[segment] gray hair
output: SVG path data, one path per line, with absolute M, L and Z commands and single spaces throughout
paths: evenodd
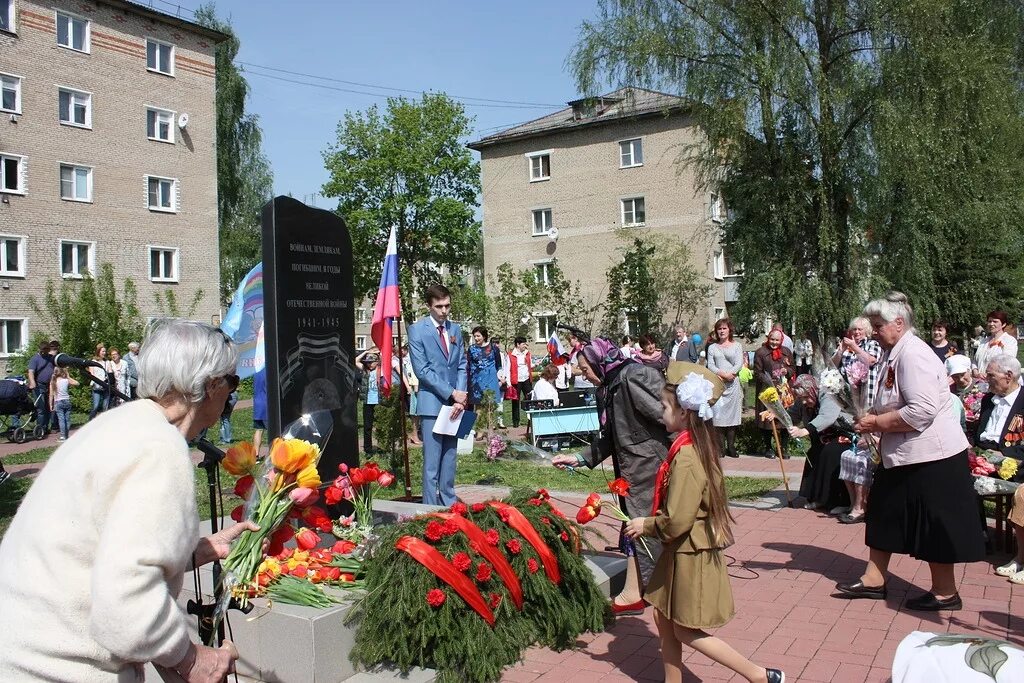
M 137 365 L 139 378 L 138 385 L 138 396 L 142 398 L 160 399 L 175 394 L 183 396 L 191 403 L 198 403 L 206 396 L 206 381 L 235 373 L 238 355 L 237 348 L 222 331 L 205 323 L 174 319 L 165 319 L 153 324 L 143 344 Z
M 872 333 L 872 326 L 870 320 L 863 314 L 852 319 L 850 323 L 850 329 L 859 329 L 865 332 L 866 335 L 870 337 Z
M 1015 380 L 1019 380 L 1021 375 L 1021 362 L 1015 357 L 1005 353 L 998 353 L 987 358 L 987 366 L 982 371 L 986 371 L 991 368 L 1000 373 L 1010 372 Z
M 886 296 L 870 301 L 863 310 L 863 315 L 869 317 L 879 317 L 886 322 L 891 322 L 899 318 L 903 319 L 908 329 L 914 328 L 913 311 L 905 294 L 897 291 L 891 291 Z
M 129 342 L 128 347 L 129 351 L 133 353 L 138 353 L 139 347 L 139 343 L 137 342 Z

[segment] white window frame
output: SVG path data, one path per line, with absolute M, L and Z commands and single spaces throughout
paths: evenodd
M 357 335 L 355 338 L 355 351 L 364 351 L 367 349 L 366 342 L 367 337 L 364 335 Z
M 146 117 L 147 139 L 164 143 L 172 144 L 176 144 L 175 124 L 176 112 L 164 108 L 146 105 Z M 169 138 L 165 138 L 159 137 L 160 123 L 161 114 L 169 117 L 168 123 L 168 132 Z M 156 135 L 149 135 L 149 120 L 150 114 L 154 114 L 154 131 Z
M 95 276 L 95 263 L 96 241 L 65 239 L 61 239 L 58 243 L 58 271 L 63 279 L 83 279 L 86 275 L 91 276 Z M 63 247 L 67 244 L 78 246 L 88 246 L 86 268 L 87 272 L 81 272 L 81 264 L 77 263 L 75 264 L 78 268 L 78 272 L 64 273 L 63 251 Z
M 7 19 L 7 23 L 8 29 L 0 28 L 0 32 L 6 32 L 17 35 L 17 28 L 15 24 L 17 13 L 15 10 L 14 4 L 15 0 L 5 0 L 7 4 L 6 10 L 8 14 Z
M 553 227 L 553 211 L 550 207 L 531 209 L 531 233 L 533 237 L 549 236 Z M 537 219 L 538 215 L 542 216 L 541 222 L 543 229 L 540 231 L 537 230 L 538 224 Z M 546 220 L 543 218 L 546 214 Z
M 725 308 L 716 306 L 713 309 L 713 316 L 714 318 L 713 323 L 725 317 Z
M 26 252 L 27 236 L 10 234 L 0 234 L 0 277 L 7 278 L 13 277 L 22 278 L 26 277 Z M 16 243 L 18 265 L 18 269 L 14 270 L 6 270 L 6 254 L 7 244 L 12 242 Z
M 178 194 L 178 179 L 161 176 L 151 175 L 145 176 L 147 197 L 147 206 L 150 211 L 168 213 L 177 213 L 178 209 L 177 192 Z M 150 200 L 150 183 L 153 181 L 167 181 L 171 183 L 170 195 L 171 203 L 170 207 L 165 207 L 158 205 L 153 205 Z
M 176 48 L 174 44 L 165 41 L 150 37 L 145 37 L 146 69 L 150 72 L 173 77 L 175 76 Z M 170 49 L 169 67 L 169 71 L 163 71 L 159 69 L 159 49 L 156 53 L 156 67 L 149 67 L 149 47 L 150 43 Z
M 544 150 L 526 153 L 525 156 L 528 162 L 528 173 L 530 183 L 550 180 L 551 176 L 551 158 L 553 149 Z M 547 156 L 547 161 L 548 171 L 547 175 L 543 175 L 543 161 L 540 162 L 540 170 L 538 175 L 534 175 L 534 169 L 533 165 L 535 159 L 541 159 Z
M 58 85 L 58 112 L 59 124 L 67 126 L 88 129 L 92 129 L 92 93 L 74 88 Z M 85 115 L 85 123 L 80 123 L 74 121 L 74 112 L 77 97 L 84 97 Z M 60 101 L 60 95 L 66 93 L 69 97 L 68 119 L 63 118 L 64 114 Z
M 711 221 L 718 223 L 722 223 L 725 221 L 726 213 L 723 209 L 723 200 L 721 194 L 717 192 L 712 192 L 710 196 L 709 205 L 709 217 Z
M 56 33 L 55 37 L 58 46 L 73 51 L 88 54 L 91 52 L 91 21 L 86 17 L 62 10 L 55 10 L 55 23 Z M 76 21 L 83 22 L 84 28 L 83 45 L 81 49 L 73 47 L 74 42 L 73 37 L 73 26 Z M 62 16 L 67 17 L 69 21 L 69 28 L 68 32 L 69 44 L 67 45 L 60 43 L 59 35 L 60 31 L 59 26 Z
M 27 175 L 26 163 L 28 158 L 23 155 L 9 154 L 0 154 L 0 194 L 5 194 L 26 195 Z M 4 161 L 9 159 L 16 159 L 18 162 L 18 167 L 17 178 L 18 182 L 17 189 L 7 189 L 4 182 L 3 169 L 7 167 Z
M 644 196 L 633 196 L 620 199 L 620 213 L 621 223 L 623 227 L 642 227 L 646 225 L 646 202 Z M 641 222 L 636 220 L 636 203 L 638 200 L 643 202 L 643 208 L 644 218 Z M 630 221 L 626 220 L 627 213 L 626 208 L 628 202 L 632 203 L 630 212 L 634 218 Z
M 723 248 L 719 248 L 714 252 L 713 259 L 713 276 L 715 280 L 723 280 L 725 276 L 725 256 Z
M 547 342 L 551 334 L 554 330 L 553 326 L 557 321 L 557 313 L 550 311 L 534 313 L 535 325 L 535 341 L 539 343 L 542 342 Z M 542 321 L 549 318 L 552 319 L 551 326 L 546 330 L 546 334 L 542 334 L 541 325 L 542 327 Z
M 159 283 L 175 283 L 179 282 L 180 267 L 180 253 L 178 248 L 169 246 L 159 245 L 146 245 L 148 278 L 150 282 Z M 163 275 L 154 277 L 152 271 L 152 260 L 154 252 L 164 253 L 168 252 L 172 253 L 172 271 L 170 275 Z M 161 267 L 164 262 L 161 258 Z
M 619 157 L 620 169 L 640 167 L 644 165 L 643 156 L 643 141 L 642 137 L 638 137 L 618 141 Z M 629 163 L 624 162 L 628 152 Z M 639 161 L 636 160 L 639 156 Z
M 367 309 L 364 307 L 359 307 L 356 311 L 356 323 L 363 324 L 367 323 Z
M 0 358 L 8 358 L 23 352 L 28 346 L 28 319 L 19 317 L 4 317 L 0 319 Z M 13 323 L 20 324 L 22 346 L 17 349 L 6 349 L 7 337 L 7 331 L 6 327 Z
M 3 107 L 2 100 L 2 94 L 0 94 L 0 112 L 20 115 L 22 112 L 22 77 L 12 74 L 0 72 L 0 89 L 7 89 L 11 87 L 12 82 L 15 95 L 15 104 L 13 109 Z
M 535 283 L 547 286 L 551 284 L 551 268 L 556 262 L 554 258 L 530 261 L 530 264 L 534 272 Z M 543 278 L 540 276 L 543 272 Z
M 76 164 L 68 162 L 59 162 L 59 169 L 58 180 L 61 200 L 82 203 L 93 203 L 93 167 L 80 164 Z M 74 196 L 78 188 L 77 184 L 77 170 L 87 170 L 87 177 L 86 198 L 82 199 Z M 65 196 L 63 190 L 63 178 L 62 176 L 64 167 L 72 169 L 72 184 L 73 196 Z

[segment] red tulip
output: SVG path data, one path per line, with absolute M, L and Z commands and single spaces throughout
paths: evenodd
M 288 524 L 284 524 L 273 533 L 270 538 L 270 545 L 268 550 L 268 554 L 273 555 L 278 555 L 284 551 L 283 545 L 294 536 L 294 529 Z
M 624 478 L 620 477 L 608 484 L 608 489 L 612 494 L 625 497 L 629 495 L 628 493 L 630 485 Z
M 316 547 L 319 543 L 321 539 L 314 531 L 304 527 L 299 529 L 295 536 L 298 547 L 304 550 L 310 550 Z
M 317 489 L 300 487 L 290 490 L 289 497 L 295 505 L 301 508 L 310 506 L 319 499 L 319 493 Z
M 324 496 L 325 502 L 329 505 L 334 505 L 340 502 L 343 498 L 343 493 L 341 488 L 335 485 L 333 485 L 325 489 Z
M 234 491 L 235 495 L 244 500 L 248 498 L 250 492 L 254 484 L 254 479 L 252 475 L 247 474 L 239 479 L 235 482 Z
M 244 511 L 244 505 L 239 505 L 233 509 L 230 514 L 231 519 L 237 522 L 241 522 Z
M 395 480 L 395 476 L 390 472 L 384 470 L 377 478 L 377 482 L 381 487 L 388 488 L 393 484 Z
M 340 568 L 336 567 L 326 567 L 322 569 L 322 573 L 325 580 L 333 581 L 337 581 L 341 579 L 341 572 Z
M 333 553 L 340 554 L 350 554 L 357 546 L 353 541 L 343 539 L 336 542 L 331 549 Z

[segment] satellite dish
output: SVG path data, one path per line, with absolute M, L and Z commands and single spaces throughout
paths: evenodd
M 527 313 L 524 312 L 520 320 L 521 320 L 521 324 L 527 324 L 529 321 L 531 316 Z
M 177 124 L 180 129 L 184 129 L 187 127 L 189 120 L 189 115 L 186 113 L 181 113 L 178 117 Z
M 551 241 L 558 241 L 558 232 L 557 228 L 553 227 L 549 231 L 548 236 Z

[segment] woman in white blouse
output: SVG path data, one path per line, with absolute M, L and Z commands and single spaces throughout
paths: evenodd
M 988 313 L 986 325 L 988 332 L 988 337 L 980 342 L 974 358 L 974 373 L 976 377 L 984 377 L 989 356 L 1006 353 L 1012 357 L 1017 357 L 1018 347 L 1018 342 L 1013 336 L 1007 333 L 1005 329 L 1009 322 L 1008 316 L 1005 311 L 997 309 Z
M 555 407 L 559 406 L 560 402 L 558 392 L 554 384 L 555 379 L 559 376 L 559 368 L 552 363 L 545 366 L 533 388 L 531 396 L 533 400 L 552 400 Z

